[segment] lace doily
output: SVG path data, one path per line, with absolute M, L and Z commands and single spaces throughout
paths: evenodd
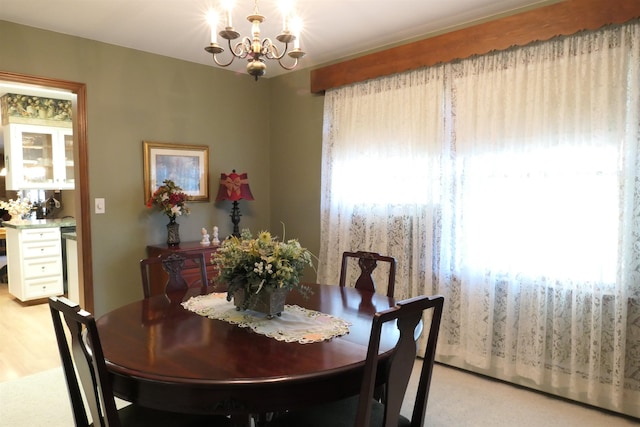
M 306 343 L 320 342 L 335 337 L 348 334 L 350 323 L 344 320 L 331 315 L 308 309 L 295 305 L 286 305 L 281 315 L 268 320 L 264 314 L 249 310 L 245 311 L 238 311 L 232 302 L 226 301 L 226 293 L 214 293 L 206 295 L 195 296 L 181 304 L 184 308 L 197 314 L 213 319 L 220 320 L 243 327 L 252 329 L 256 333 L 270 337 L 280 341 Z

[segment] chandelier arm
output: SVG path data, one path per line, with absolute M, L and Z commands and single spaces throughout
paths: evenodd
M 290 71 L 294 69 L 298 64 L 298 58 L 295 58 L 294 61 L 293 65 L 290 66 L 286 66 L 280 58 L 278 61 L 279 65 L 284 69 Z
M 237 43 L 235 47 L 232 47 L 231 43 L 231 39 L 227 39 L 228 43 L 230 54 L 231 52 L 231 57 L 229 61 L 225 63 L 220 61 L 218 58 L 219 53 L 213 53 L 213 60 L 217 65 L 222 67 L 226 67 L 230 65 L 234 62 L 235 58 L 244 59 L 247 55 L 243 47 L 243 43 L 241 42 Z M 237 49 L 238 53 L 235 53 Z
M 247 37 L 243 37 L 242 41 L 238 42 L 232 50 L 231 48 L 231 44 L 229 40 L 229 46 L 233 55 L 239 59 L 243 59 L 247 57 L 250 51 L 251 44 L 251 40 Z
M 274 60 L 278 60 L 278 61 L 282 59 L 286 53 L 288 48 L 288 43 L 286 43 L 284 51 L 280 54 L 277 46 L 273 44 L 272 40 L 269 38 L 265 38 L 262 43 L 264 55 L 267 59 Z
M 226 63 L 222 63 L 217 59 L 217 55 L 219 54 L 213 54 L 213 59 L 215 63 L 219 66 L 224 67 L 231 65 L 236 57 L 235 55 L 232 55 L 230 60 Z

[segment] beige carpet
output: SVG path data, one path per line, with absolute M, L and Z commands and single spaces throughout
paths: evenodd
M 527 427 L 531 426 L 596 427 L 639 426 L 639 423 L 615 415 L 550 397 L 440 365 L 435 365 L 425 427 L 508 426 Z M 23 378 L 0 383 L 0 427 L 73 427 L 73 420 L 61 367 Z M 410 408 L 403 408 L 403 413 L 408 414 Z

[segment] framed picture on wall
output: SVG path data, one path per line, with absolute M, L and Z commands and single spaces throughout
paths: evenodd
M 144 169 L 144 191 L 145 203 L 156 189 L 161 186 L 164 180 L 171 180 L 185 192 L 191 201 L 209 201 L 209 188 L 208 184 L 209 178 L 209 146 L 203 146 L 143 141 Z

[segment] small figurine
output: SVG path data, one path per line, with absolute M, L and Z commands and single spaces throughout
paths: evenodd
M 210 237 L 208 233 L 207 232 L 206 228 L 202 228 L 201 231 L 202 235 L 202 239 L 200 243 L 202 245 L 210 245 L 211 243 L 209 237 Z
M 212 243 L 215 245 L 219 245 L 220 243 L 220 241 L 218 235 L 218 228 L 219 227 L 215 226 L 213 228 L 213 236 Z

